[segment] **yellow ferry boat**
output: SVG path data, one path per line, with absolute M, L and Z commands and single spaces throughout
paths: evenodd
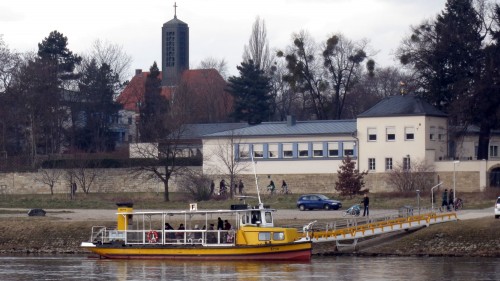
M 256 207 L 245 205 L 232 205 L 231 209 L 221 210 L 198 210 L 196 204 L 190 204 L 189 210 L 179 211 L 168 211 L 134 212 L 132 204 L 118 204 L 117 221 L 117 227 L 112 229 L 104 226 L 92 226 L 90 241 L 81 243 L 81 247 L 85 248 L 102 258 L 117 259 L 199 259 L 222 260 L 294 260 L 307 261 L 311 260 L 312 244 L 310 240 L 305 238 L 294 228 L 278 227 L 274 225 L 273 215 L 274 209 L 267 208 L 260 202 Z M 174 222 L 180 226 L 175 229 L 169 225 Z

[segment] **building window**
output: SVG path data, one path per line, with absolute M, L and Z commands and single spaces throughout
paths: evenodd
M 393 168 L 393 159 L 391 158 L 385 158 L 385 169 L 388 170 L 392 170 Z
M 344 154 L 342 155 L 347 156 L 353 156 L 354 154 L 354 142 L 344 142 L 343 144 Z
M 395 127 L 387 127 L 386 130 L 386 141 L 395 141 L 396 137 L 395 139 Z
M 436 128 L 435 126 L 431 126 L 430 128 L 430 132 L 429 137 L 431 141 L 436 140 Z
M 298 146 L 298 153 L 299 157 L 309 157 L 309 144 L 307 143 L 299 143 Z
M 444 134 L 445 136 L 445 129 L 443 127 L 439 127 L 438 130 L 438 140 L 440 141 L 444 141 L 445 137 Z
M 409 141 L 410 140 L 414 140 L 415 136 L 414 135 L 414 127 L 405 127 L 405 140 Z
M 368 141 L 376 141 L 377 139 L 376 128 L 368 128 Z
M 239 147 L 239 158 L 244 158 L 242 159 L 248 158 L 250 157 L 249 150 L 249 145 L 247 144 L 240 144 Z
M 323 143 L 313 143 L 313 157 L 323 157 Z
M 268 147 L 268 158 L 278 158 L 278 144 L 269 144 Z
M 339 155 L 339 147 L 338 142 L 329 142 L 328 145 L 328 156 L 331 157 L 338 157 Z
M 368 158 L 368 170 L 373 171 L 375 171 L 376 167 L 375 162 L 375 158 Z
M 287 143 L 283 144 L 283 158 L 293 158 L 293 145 L 290 143 Z
M 253 154 L 254 158 L 263 158 L 264 154 L 263 148 L 263 144 L 253 144 Z
M 133 122 L 132 118 L 133 117 L 128 117 L 128 125 L 132 125 L 132 120 Z
M 410 170 L 411 168 L 411 164 L 410 157 L 408 156 L 406 157 L 404 157 L 403 160 L 403 170 Z
M 496 145 L 491 145 L 490 148 L 490 156 L 493 157 L 498 157 L 498 146 Z

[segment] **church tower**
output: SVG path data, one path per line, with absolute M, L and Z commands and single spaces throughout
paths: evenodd
M 177 19 L 176 12 L 177 5 L 174 3 L 174 18 L 171 20 L 163 24 L 162 31 L 162 86 L 175 86 L 180 78 L 183 71 L 189 69 L 189 28 L 187 24 Z

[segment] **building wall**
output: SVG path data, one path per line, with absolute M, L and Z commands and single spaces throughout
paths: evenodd
M 238 148 L 245 147 L 250 147 L 251 153 L 253 144 L 263 148 L 264 154 L 262 158 L 259 157 L 253 158 L 256 163 L 255 168 L 257 174 L 271 175 L 276 174 L 323 174 L 336 173 L 342 162 L 343 156 L 343 148 L 352 148 L 356 151 L 355 145 L 355 140 L 350 136 L 303 136 L 301 137 L 275 138 L 266 138 L 226 139 L 203 139 L 203 151 L 204 155 L 203 164 L 203 172 L 206 174 L 229 174 L 228 168 L 236 169 L 241 174 L 254 174 L 254 167 L 250 157 L 243 159 L 237 162 L 232 162 L 230 159 L 238 158 Z M 294 150 L 294 156 L 290 158 L 283 158 L 282 153 L 282 144 L 293 144 Z M 338 143 L 339 156 L 335 157 L 328 156 L 328 147 L 329 143 Z M 269 158 L 267 154 L 270 145 L 277 144 L 279 155 L 275 158 Z M 302 144 L 307 145 L 309 150 L 309 156 L 303 157 L 296 155 L 298 148 Z M 318 157 L 313 156 L 314 145 L 318 145 L 322 147 L 324 156 Z M 354 160 L 357 154 L 354 151 Z
M 409 157 L 412 161 L 419 161 L 430 160 L 431 162 L 442 159 L 447 155 L 446 118 L 418 116 L 410 116 L 406 117 L 387 117 L 357 118 L 357 135 L 359 142 L 358 154 L 359 158 L 359 169 L 363 171 L 370 171 L 370 173 L 382 173 L 386 172 L 386 158 L 391 158 L 393 166 L 400 164 L 405 157 Z M 394 130 L 395 136 L 395 140 L 388 140 L 387 135 L 388 130 Z M 414 135 L 414 139 L 406 139 L 406 132 L 411 129 Z M 369 140 L 369 132 L 373 133 L 374 129 L 376 132 L 376 140 Z M 369 159 L 375 159 L 375 169 L 369 166 Z M 430 140 L 431 126 L 435 131 L 434 140 Z M 429 156 L 434 159 L 428 159 Z

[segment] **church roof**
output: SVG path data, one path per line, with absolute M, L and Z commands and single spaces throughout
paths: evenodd
M 358 115 L 357 118 L 376 117 L 386 117 L 409 116 L 424 116 L 447 117 L 447 115 L 430 104 L 421 98 L 411 95 L 396 95 L 394 96 L 386 97 L 374 106 L 366 111 Z
M 176 17 L 173 18 L 173 19 L 163 24 L 164 26 L 181 25 L 186 25 L 187 27 L 187 23 L 184 22 L 180 20 Z
M 124 109 L 139 112 L 138 102 L 142 102 L 144 97 L 146 80 L 149 73 L 138 70 L 135 76 L 133 77 L 125 88 L 120 94 L 117 99 L 118 102 L 123 105 Z M 216 69 L 195 69 L 193 70 L 188 70 L 184 71 L 181 79 L 182 83 L 186 83 L 190 85 L 190 88 L 197 89 L 201 92 L 209 85 L 215 81 L 218 83 L 225 83 L 224 79 L 223 79 Z M 170 99 L 174 93 L 175 87 L 162 87 L 161 94 L 168 99 Z M 159 80 L 162 76 L 160 71 Z

